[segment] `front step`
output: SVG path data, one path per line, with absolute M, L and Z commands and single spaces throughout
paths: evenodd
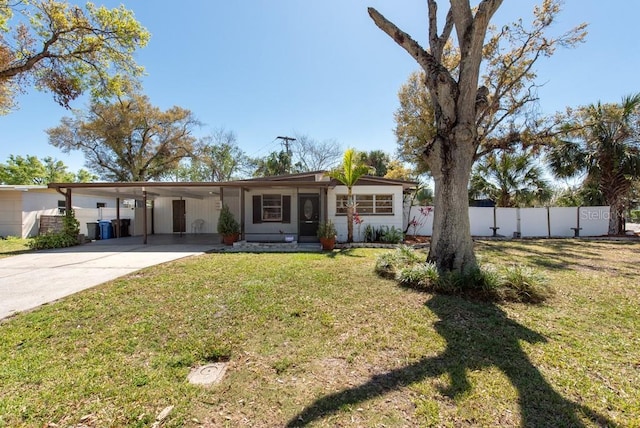
M 297 241 L 289 242 L 278 242 L 272 243 L 239 241 L 234 243 L 232 247 L 227 249 L 227 251 L 244 252 L 321 252 L 322 250 L 320 243 L 298 243 Z

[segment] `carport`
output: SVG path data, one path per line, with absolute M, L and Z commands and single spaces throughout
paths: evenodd
M 213 242 L 217 237 L 210 233 L 206 236 L 193 236 L 188 233 L 184 211 L 182 216 L 176 215 L 174 221 L 178 221 L 173 230 L 180 231 L 179 235 L 175 236 L 169 234 L 155 235 L 154 218 L 155 201 L 161 198 L 172 198 L 179 202 L 188 199 L 203 200 L 207 198 L 215 198 L 217 204 L 221 204 L 224 187 L 230 187 L 228 183 L 205 183 L 201 182 L 193 183 L 155 182 L 124 182 L 120 183 L 51 183 L 47 186 L 54 189 L 64 196 L 66 209 L 71 209 L 74 195 L 104 196 L 116 199 L 116 226 L 121 224 L 121 201 L 130 200 L 140 201 L 140 212 L 142 219 L 142 235 L 123 238 L 118 230 L 114 230 L 114 236 L 121 243 L 128 242 L 134 244 L 160 244 L 195 243 L 204 241 Z M 174 206 L 184 210 L 184 202 L 178 203 Z M 113 243 L 106 240 L 100 245 L 109 245 Z M 240 216 L 239 205 L 236 210 L 236 214 Z M 151 209 L 151 217 L 148 212 L 145 207 Z

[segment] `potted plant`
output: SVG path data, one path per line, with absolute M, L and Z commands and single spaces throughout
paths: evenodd
M 228 206 L 225 204 L 222 208 L 219 218 L 217 226 L 217 232 L 223 237 L 223 242 L 227 245 L 231 245 L 238 240 L 240 232 L 240 225 L 235 219 Z
M 333 250 L 335 246 L 337 232 L 334 223 L 330 221 L 319 224 L 318 228 L 317 235 L 320 241 L 323 250 Z

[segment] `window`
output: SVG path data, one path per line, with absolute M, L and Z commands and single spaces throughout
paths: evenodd
M 278 221 L 278 222 L 282 221 L 282 200 L 281 195 L 272 195 L 268 194 L 262 196 L 262 221 Z
M 104 208 L 106 207 L 106 203 L 102 202 L 97 202 L 96 204 L 96 208 Z
M 291 223 L 291 195 L 269 194 L 265 194 L 263 195 L 254 195 L 252 204 L 253 210 L 253 223 L 255 224 L 265 222 L 272 222 Z
M 64 200 L 58 200 L 58 212 L 60 215 L 64 215 L 66 212 L 66 201 Z
M 356 211 L 361 215 L 393 215 L 393 194 L 357 194 L 359 195 L 354 195 L 356 204 Z M 347 211 L 347 194 L 338 194 L 336 197 L 336 215 L 346 215 Z

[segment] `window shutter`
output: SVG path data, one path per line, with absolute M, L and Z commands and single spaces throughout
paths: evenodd
M 254 224 L 261 223 L 262 221 L 262 200 L 261 195 L 253 195 L 252 199 L 253 211 L 253 222 Z
M 291 223 L 291 196 L 289 195 L 283 195 L 282 200 L 282 223 Z

